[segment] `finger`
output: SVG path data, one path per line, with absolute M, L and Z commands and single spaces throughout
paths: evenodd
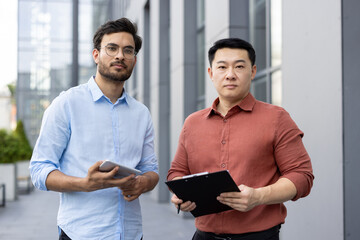
M 140 195 L 136 194 L 137 195 L 124 195 L 124 199 L 129 202 L 130 202 L 138 198 Z
M 240 191 L 244 191 L 247 186 L 246 186 L 243 184 L 239 185 L 238 187 Z
M 97 161 L 96 163 L 91 166 L 88 170 L 90 172 L 92 172 L 99 171 L 99 167 L 102 163 L 104 161 Z
M 234 202 L 230 201 L 226 199 L 218 198 L 217 200 L 223 204 L 228 206 L 234 209 L 238 209 L 240 206 L 240 205 Z
M 143 192 L 139 189 L 131 189 L 127 190 L 122 190 L 122 194 L 125 196 L 130 195 L 139 195 Z
M 125 177 L 119 178 L 115 178 L 115 180 L 118 184 L 123 186 L 124 188 L 128 186 L 132 186 L 134 184 L 135 180 L 135 175 L 133 174 L 130 175 Z
M 240 193 L 238 192 L 224 192 L 226 193 L 222 193 L 221 192 L 220 197 L 227 198 L 238 198 L 240 197 Z
M 183 211 L 191 211 L 195 209 L 196 208 L 196 204 L 193 202 L 188 201 L 183 204 L 181 204 L 181 208 L 179 208 Z
M 181 209 L 185 209 L 189 208 L 189 206 L 193 203 L 189 201 L 187 201 L 181 204 Z
M 180 199 L 179 199 L 174 193 L 171 199 L 171 202 L 175 204 L 176 205 L 183 203 L 184 202 Z
M 134 189 L 136 189 L 135 184 L 136 186 L 136 182 L 134 177 L 133 176 L 135 175 L 131 175 L 120 179 L 116 178 L 113 179 L 113 184 L 121 190 L 124 191 L 128 191 Z
M 117 173 L 119 169 L 119 167 L 116 167 L 114 168 L 110 171 L 106 173 L 107 177 L 110 178 L 114 178 L 114 177 Z

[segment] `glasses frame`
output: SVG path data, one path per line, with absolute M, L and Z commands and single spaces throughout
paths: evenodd
M 105 46 L 100 48 L 100 49 L 104 48 L 107 55 L 111 57 L 114 57 L 119 54 L 120 49 L 121 49 L 123 57 L 126 59 L 130 60 L 134 59 L 134 58 L 137 54 L 137 52 L 133 47 L 129 46 L 121 47 L 116 44 L 112 43 L 109 43 Z M 109 54 L 108 51 L 108 47 L 116 47 L 117 49 L 116 53 L 114 54 Z M 126 57 L 130 54 L 123 52 L 128 49 L 131 49 L 135 51 L 131 57 Z

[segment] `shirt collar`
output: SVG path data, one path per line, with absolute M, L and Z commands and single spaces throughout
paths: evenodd
M 95 81 L 95 76 L 93 76 L 89 79 L 88 83 L 89 89 L 90 91 L 94 102 L 98 101 L 99 99 L 103 97 L 109 101 L 110 101 L 103 93 Z M 128 95 L 124 87 L 123 93 L 121 96 L 114 105 L 120 103 L 125 103 L 129 105 L 129 100 L 130 100 Z
M 256 100 L 250 92 L 240 103 L 232 108 L 237 107 L 244 111 L 251 112 L 253 109 L 256 102 Z M 219 98 L 216 98 L 213 103 L 211 107 L 209 109 L 209 113 L 208 111 L 207 117 L 209 117 L 213 114 L 217 114 L 217 110 L 216 106 L 217 106 L 219 102 Z

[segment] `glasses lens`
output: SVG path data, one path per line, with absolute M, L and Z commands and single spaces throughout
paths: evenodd
M 119 52 L 120 47 L 115 45 L 108 45 L 104 47 L 107 54 L 108 55 L 112 57 L 115 57 Z M 133 58 L 136 54 L 135 49 L 130 47 L 126 47 L 122 49 L 123 56 L 127 59 L 133 59 Z
M 117 55 L 119 51 L 119 47 L 117 46 L 107 45 L 109 46 L 105 46 L 106 53 L 110 56 L 113 57 Z
M 132 48 L 124 48 L 123 51 L 124 57 L 128 59 L 132 59 L 135 55 L 135 50 Z

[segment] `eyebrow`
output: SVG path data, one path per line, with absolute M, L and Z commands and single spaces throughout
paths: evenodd
M 235 63 L 246 63 L 246 61 L 242 59 L 238 59 L 240 60 L 236 60 Z M 216 62 L 218 64 L 224 63 L 223 64 L 229 63 L 227 61 L 221 60 Z
M 121 47 L 117 44 L 113 43 L 109 43 L 105 46 L 110 45 L 112 46 Z M 134 49 L 134 47 L 130 45 L 122 47 L 125 48 L 129 48 Z

